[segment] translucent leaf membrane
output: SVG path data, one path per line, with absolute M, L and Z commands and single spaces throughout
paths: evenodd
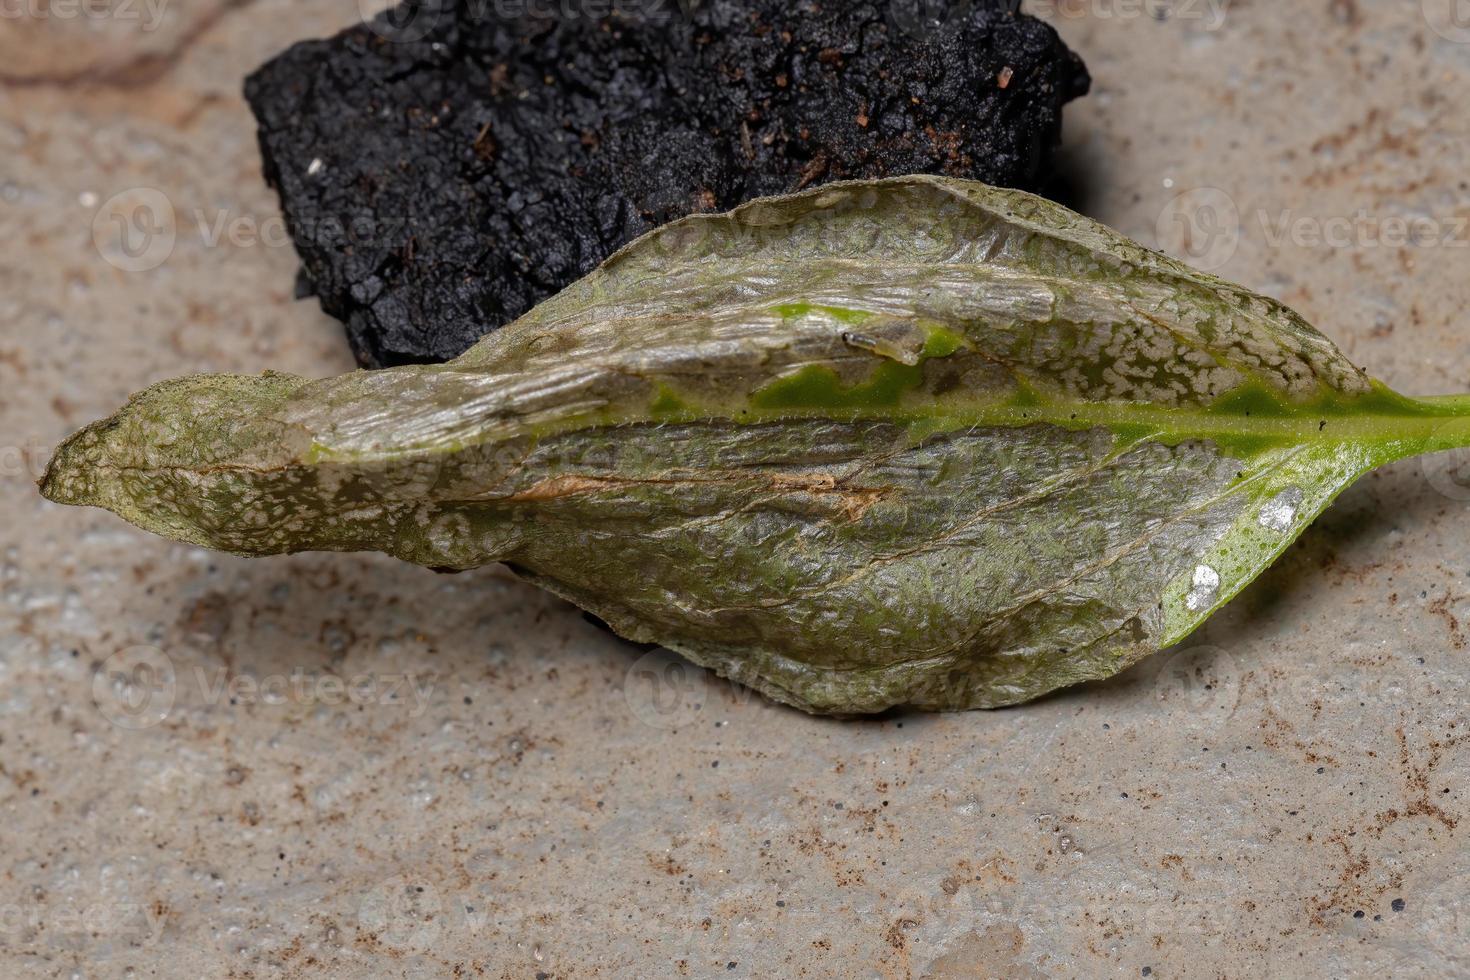
M 498 560 L 601 617 L 627 638 L 663 644 L 788 703 L 816 712 L 863 713 L 903 704 L 940 709 L 1011 705 L 1085 679 L 1106 677 L 1188 634 L 1267 566 L 1345 486 L 1389 459 L 1470 443 L 1470 408 L 1463 399 L 1408 400 L 1369 380 L 1327 340 L 1282 305 L 1186 268 L 1045 200 L 969 182 L 917 177 L 837 186 L 678 222 L 632 244 L 594 273 L 449 364 L 406 367 L 311 382 L 279 374 L 188 378 L 154 387 L 64 444 L 42 485 L 52 500 L 107 507 L 140 527 L 185 541 L 251 556 L 307 550 L 378 550 L 436 569 L 467 569 Z

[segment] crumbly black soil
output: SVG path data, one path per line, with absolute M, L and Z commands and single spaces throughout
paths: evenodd
M 304 283 L 329 313 L 344 320 L 360 363 L 370 366 L 448 359 L 584 274 L 618 247 L 655 226 L 692 212 L 728 209 L 748 199 L 839 179 L 923 172 L 970 177 L 1001 185 L 1035 189 L 1058 137 L 1062 106 L 1088 89 L 1087 70 L 1046 24 L 1012 12 L 1017 0 L 827 0 L 426 0 L 324 41 L 299 43 L 249 78 L 245 92 L 258 120 L 267 178 L 278 190 L 305 268 Z

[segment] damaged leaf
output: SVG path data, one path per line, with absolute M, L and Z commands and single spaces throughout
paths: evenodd
M 313 382 L 285 375 L 193 377 L 157 385 L 63 444 L 42 484 L 51 500 L 106 507 L 146 530 L 247 556 L 314 550 L 378 550 L 431 568 L 466 569 L 498 561 L 595 614 L 631 640 L 660 643 L 782 701 L 819 713 L 875 712 L 899 704 L 942 710 L 1015 704 L 1078 681 L 1108 676 L 1187 635 L 1266 567 L 1338 493 L 1368 469 L 1408 455 L 1470 443 L 1470 401 L 1404 398 L 1373 382 L 1290 309 L 1151 252 L 1064 208 L 1024 193 L 946 178 L 915 177 L 836 185 L 674 223 L 629 245 L 596 271 L 449 364 L 410 366 Z

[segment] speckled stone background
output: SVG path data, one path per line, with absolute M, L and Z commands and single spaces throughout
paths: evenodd
M 490 569 L 450 578 L 368 556 L 313 555 L 249 563 L 166 543 L 101 512 L 51 507 L 32 488 L 51 445 L 150 382 L 187 372 L 280 369 L 319 377 L 351 367 L 338 325 L 290 296 L 295 262 L 259 165 L 240 79 L 291 40 L 324 34 L 360 16 L 352 0 L 8 0 L 0 5 L 0 825 L 0 974 L 85 977 L 472 976 L 968 977 L 1465 975 L 1470 968 L 1469 742 L 1470 464 L 1454 457 L 1395 466 L 1352 488 L 1272 571 L 1190 643 L 1115 680 L 1005 712 L 841 722 L 811 719 L 598 632 L 569 607 Z M 1289 301 L 1393 387 L 1424 394 L 1470 389 L 1470 14 L 1462 0 L 1051 0 L 1033 4 L 1089 62 L 1097 87 L 1068 111 L 1067 191 L 1073 204 L 1127 233 Z

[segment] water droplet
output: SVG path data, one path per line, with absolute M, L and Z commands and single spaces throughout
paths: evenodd
M 1295 523 L 1297 511 L 1301 504 L 1304 496 L 1302 489 L 1295 487 L 1289 487 L 1276 495 L 1261 508 L 1258 517 L 1259 523 L 1266 529 L 1280 533 L 1289 532 Z
M 1194 570 L 1192 580 L 1192 587 L 1185 600 L 1186 607 L 1191 611 L 1202 611 L 1213 604 L 1220 584 L 1220 578 L 1217 571 L 1207 565 L 1197 565 Z

